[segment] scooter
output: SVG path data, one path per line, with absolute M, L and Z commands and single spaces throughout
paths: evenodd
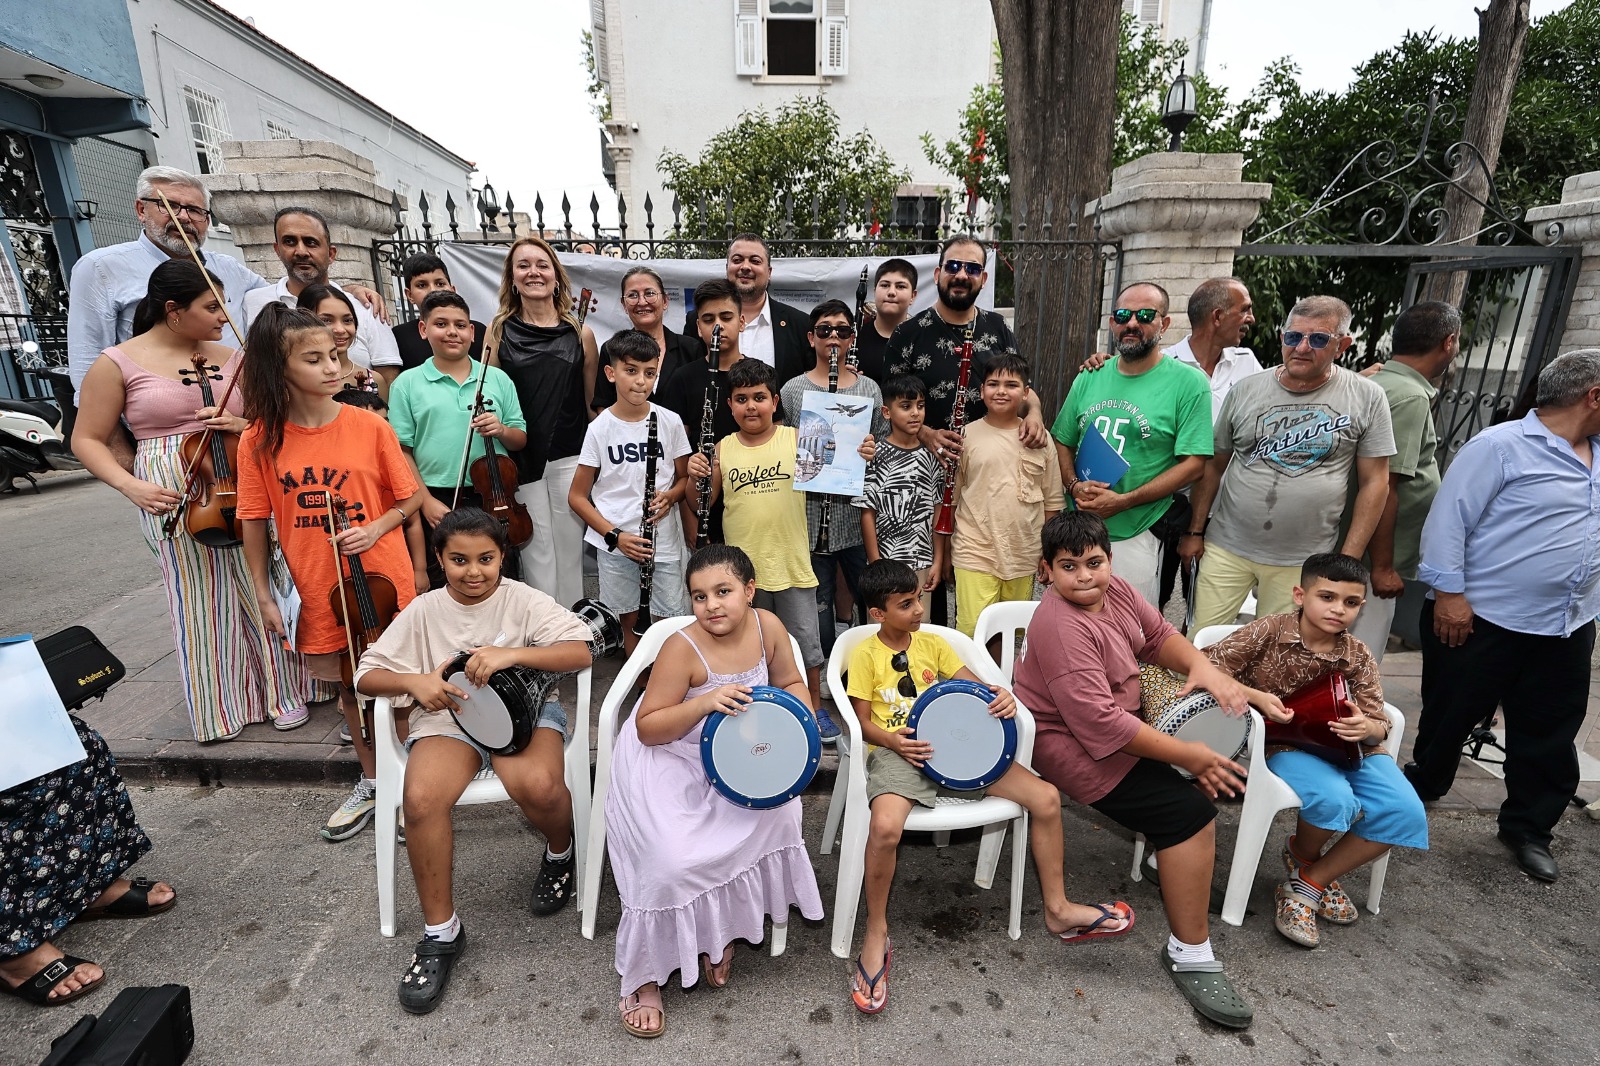
M 71 451 L 59 428 L 63 413 L 45 401 L 0 399 L 0 493 L 14 492 L 13 480 L 24 477 L 38 491 L 37 482 L 33 475 L 41 472 L 83 470 L 83 465 Z M 34 343 L 30 341 L 22 344 L 25 351 Z

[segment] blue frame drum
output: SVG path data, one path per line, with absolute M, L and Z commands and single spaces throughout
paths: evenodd
M 715 712 L 705 721 L 700 738 L 701 757 L 710 784 L 718 793 L 739 806 L 760 810 L 778 807 L 802 793 L 814 777 L 820 764 L 821 739 L 814 715 L 804 703 L 789 692 L 770 686 L 755 686 L 750 703 L 737 716 Z
M 964 679 L 952 679 L 933 684 L 919 696 L 905 723 L 917 739 L 932 744 L 934 754 L 922 766 L 923 773 L 942 787 L 960 792 L 985 788 L 999 780 L 1015 762 L 1018 745 L 1018 729 L 1014 718 L 995 718 L 987 707 L 997 697 L 994 691 L 984 685 Z

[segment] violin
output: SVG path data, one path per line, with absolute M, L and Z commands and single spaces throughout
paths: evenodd
M 348 564 L 350 575 L 345 578 L 342 565 L 338 570 L 339 577 L 329 594 L 329 600 L 336 622 L 345 630 L 348 640 L 348 653 L 340 658 L 341 679 L 346 687 L 352 686 L 357 663 L 365 649 L 381 635 L 399 611 L 397 591 L 392 582 L 380 575 L 367 576 L 359 555 L 345 555 L 336 549 L 336 556 Z M 334 537 L 351 528 L 346 500 L 330 493 L 327 498 L 330 532 Z
M 187 435 L 180 445 L 181 468 L 189 472 L 181 511 L 184 528 L 198 543 L 214 548 L 233 547 L 242 543 L 236 524 L 237 491 L 236 476 L 239 434 L 206 427 L 203 431 Z M 183 384 L 199 386 L 205 407 L 217 407 L 209 382 L 222 379 L 220 368 L 207 365 L 204 352 L 193 356 L 193 369 L 179 372 Z M 178 516 L 176 510 L 168 522 L 167 533 L 171 533 Z
M 516 499 L 515 494 L 519 479 L 517 465 L 509 454 L 500 450 L 493 437 L 483 436 L 484 454 L 469 465 L 468 476 L 473 489 L 482 499 L 484 510 L 504 524 L 510 545 L 523 545 L 533 537 L 533 524 L 526 506 Z M 480 382 L 480 390 L 473 407 L 473 416 L 484 413 L 494 402 L 483 397 Z

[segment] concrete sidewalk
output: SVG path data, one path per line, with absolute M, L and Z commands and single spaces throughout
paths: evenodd
M 313 706 L 311 722 L 296 730 L 281 733 L 268 724 L 251 725 L 237 740 L 203 745 L 195 743 L 183 699 L 163 588 L 158 583 L 110 602 L 81 621 L 101 637 L 128 668 L 127 678 L 112 689 L 104 701 L 87 707 L 81 716 L 101 731 L 130 780 L 199 785 L 280 784 L 345 784 L 357 771 L 352 749 L 339 743 L 337 733 L 342 720 L 334 703 Z M 1400 651 L 1387 655 L 1383 668 L 1385 696 L 1408 717 L 1407 753 L 1420 709 L 1421 653 Z M 1505 796 L 1504 783 L 1481 765 L 1465 759 L 1452 792 L 1433 807 L 1437 810 L 1496 811 Z M 1580 740 L 1588 768 L 1600 767 L 1600 729 L 1589 730 L 1600 718 L 1600 674 L 1591 679 L 1589 719 Z M 593 718 L 622 661 L 618 655 L 595 665 Z M 829 754 L 813 790 L 831 787 L 833 759 Z M 1600 795 L 1600 781 L 1586 780 L 1579 790 L 1587 802 Z M 572 696 L 570 683 L 563 694 Z

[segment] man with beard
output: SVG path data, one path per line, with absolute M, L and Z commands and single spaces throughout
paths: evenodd
M 1109 322 L 1118 358 L 1114 366 L 1100 373 L 1078 374 L 1052 428 L 1065 486 L 1077 509 L 1101 516 L 1113 543 L 1117 576 L 1127 579 L 1148 602 L 1160 608 L 1158 592 L 1163 540 L 1153 531 L 1174 505 L 1172 494 L 1198 480 L 1213 449 L 1209 383 L 1202 373 L 1162 354 L 1158 341 L 1170 323 L 1167 291 L 1155 283 L 1134 283 L 1119 293 Z M 1091 426 L 1129 465 L 1115 483 L 1077 478 L 1076 454 Z
M 729 246 L 726 263 L 726 278 L 739 294 L 744 324 L 739 343 L 742 355 L 759 360 L 774 368 L 779 382 L 785 382 L 809 370 L 814 358 L 809 337 L 809 315 L 799 309 L 770 298 L 768 293 L 772 272 L 769 249 L 764 239 L 756 233 L 744 233 L 734 237 Z M 685 321 L 684 336 L 694 337 L 700 335 L 694 320 L 694 309 L 690 308 Z
M 332 243 L 328 223 L 319 211 L 305 207 L 291 206 L 278 210 L 274 223 L 274 250 L 287 274 L 276 285 L 253 290 L 243 300 L 245 320 L 241 325 L 247 330 L 260 309 L 274 300 L 292 307 L 303 290 L 310 284 L 326 284 L 338 291 L 339 287 L 330 281 L 329 270 L 339 251 Z M 375 371 L 390 385 L 404 367 L 393 333 L 382 325 L 362 304 L 356 302 L 357 333 L 349 349 L 350 360 L 357 365 Z

